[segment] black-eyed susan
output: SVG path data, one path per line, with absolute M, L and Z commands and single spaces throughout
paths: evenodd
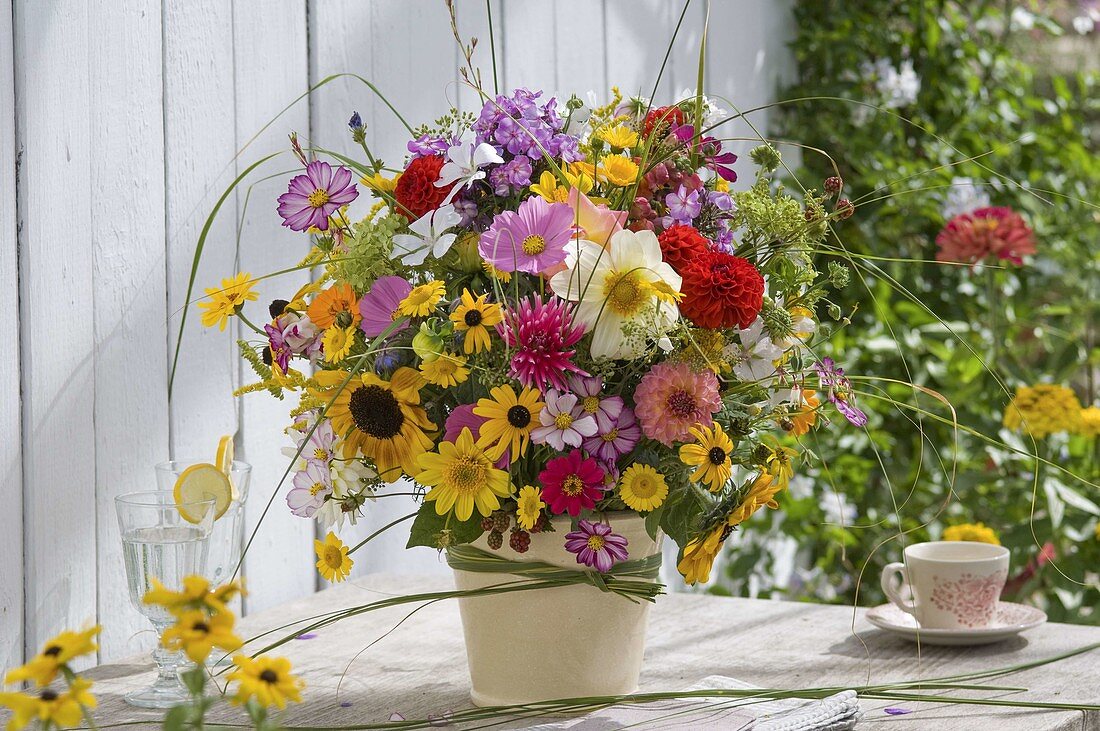
M 778 445 L 767 446 L 768 454 L 766 461 L 766 470 L 776 484 L 778 489 L 786 488 L 794 474 L 793 459 L 797 454 L 796 450 Z
M 534 486 L 528 485 L 521 488 L 517 497 L 517 523 L 526 530 L 531 531 L 538 522 L 541 514 L 546 505 L 541 498 L 541 491 Z
M 227 604 L 238 595 L 246 593 L 239 582 L 232 582 L 213 588 L 208 580 L 201 576 L 192 575 L 184 578 L 182 590 L 178 591 L 168 589 L 155 578 L 151 579 L 152 587 L 143 598 L 143 603 L 161 606 L 177 617 L 186 610 L 206 608 L 213 612 L 229 612 Z
M 356 326 L 345 327 L 333 326 L 325 330 L 322 341 L 325 362 L 338 363 L 349 355 L 355 342 Z
M 677 569 L 684 578 L 686 584 L 693 585 L 700 582 L 705 583 L 709 580 L 714 561 L 719 552 L 727 534 L 727 526 L 719 525 L 704 536 L 691 540 L 683 549 L 681 558 L 677 565 Z
M 727 526 L 735 527 L 753 515 L 756 511 L 765 506 L 774 509 L 780 507 L 774 497 L 783 487 L 775 482 L 770 474 L 764 472 L 754 479 L 743 497 L 738 507 L 731 512 L 727 519 Z
M 90 692 L 91 682 L 81 677 L 74 677 L 66 691 L 59 692 L 51 688 L 45 688 L 36 693 L 0 692 L 0 705 L 9 708 L 13 713 L 6 728 L 10 731 L 18 731 L 37 719 L 42 728 L 68 728 L 80 725 L 85 709 L 94 709 L 98 702 Z
M 679 452 L 680 459 L 684 464 L 695 467 L 691 475 L 692 480 L 706 484 L 711 492 L 719 492 L 729 480 L 732 473 L 732 464 L 731 455 L 735 446 L 720 424 L 714 423 L 712 428 L 697 425 L 689 429 L 690 435 L 695 439 L 694 443 L 681 446 Z
M 432 446 L 432 441 L 424 432 L 435 428 L 420 403 L 419 389 L 424 385 L 423 377 L 413 368 L 399 367 L 388 382 L 372 372 L 355 375 L 341 388 L 349 374 L 341 370 L 319 372 L 313 377 L 319 387 L 310 391 L 312 395 L 329 404 L 328 415 L 337 434 L 344 437 L 343 456 L 349 460 L 361 453 L 372 460 L 381 478 L 387 482 L 396 482 L 403 472 L 412 476 L 419 471 L 415 458 Z
M 496 268 L 491 262 L 485 261 L 482 264 L 482 268 L 486 275 L 499 282 L 505 284 L 511 281 L 512 273 Z
M 443 441 L 439 443 L 438 452 L 427 452 L 419 456 L 418 462 L 422 470 L 415 478 L 418 483 L 432 488 L 425 497 L 425 501 L 434 501 L 437 514 L 444 515 L 453 510 L 459 521 L 469 520 L 475 507 L 481 516 L 487 517 L 500 507 L 499 499 L 511 495 L 511 483 L 508 473 L 494 466 L 494 462 L 475 441 L 470 428 L 464 427 L 455 442 Z
M 468 379 L 470 371 L 466 366 L 467 360 L 464 356 L 447 353 L 442 353 L 435 360 L 422 362 L 420 366 L 420 372 L 429 383 L 446 388 L 452 387 L 462 383 Z
M 254 301 L 258 299 L 258 293 L 253 289 L 255 282 L 248 272 L 240 272 L 231 278 L 223 279 L 221 288 L 206 288 L 205 292 L 209 301 L 200 302 L 198 306 L 203 312 L 201 318 L 202 326 L 207 327 L 219 326 L 219 330 L 224 331 L 229 317 L 237 313 L 246 301 Z
M 462 292 L 459 304 L 450 316 L 456 331 L 464 333 L 463 350 L 467 354 L 485 351 L 491 348 L 490 334 L 489 329 L 503 322 L 503 314 L 498 304 L 486 302 L 487 294 L 481 294 L 475 299 L 471 292 L 467 289 Z
M 525 454 L 529 444 L 531 431 L 539 425 L 539 415 L 546 404 L 540 400 L 539 390 L 525 387 L 518 397 L 510 384 L 491 388 L 489 398 L 480 398 L 473 414 L 488 419 L 480 428 L 479 445 L 483 447 L 494 460 L 499 458 L 506 450 L 510 450 L 511 459 L 515 461 Z
M 423 317 L 431 314 L 446 293 L 445 284 L 437 279 L 415 287 L 398 305 L 398 312 L 402 315 L 409 317 Z
M 201 665 L 215 646 L 229 653 L 243 646 L 242 640 L 233 632 L 235 618 L 231 613 L 221 612 L 211 615 L 201 610 L 188 610 L 179 615 L 175 624 L 165 630 L 162 636 L 162 643 L 165 648 L 175 651 L 183 651 L 191 661 Z
M 97 648 L 94 639 L 102 628 L 98 625 L 78 632 L 66 630 L 44 643 L 42 650 L 24 665 L 9 671 L 3 680 L 7 685 L 25 681 L 34 681 L 40 688 L 49 685 L 57 676 L 61 668 L 75 658 L 95 652 Z
M 324 541 L 315 540 L 315 553 L 317 557 L 316 567 L 323 578 L 330 582 L 342 582 L 348 575 L 355 562 L 348 556 L 349 549 L 333 532 L 329 530 Z
M 283 710 L 289 701 L 301 702 L 301 690 L 304 686 L 303 681 L 291 674 L 291 663 L 285 658 L 260 656 L 254 659 L 244 655 L 236 655 L 233 659 L 235 668 L 226 678 L 237 683 L 237 691 L 232 701 L 241 705 L 253 698 L 264 707 L 274 706 Z
M 668 494 L 668 488 L 664 475 L 651 466 L 643 463 L 634 463 L 623 472 L 619 484 L 619 496 L 626 505 L 632 509 L 642 512 L 654 510 L 662 505 Z

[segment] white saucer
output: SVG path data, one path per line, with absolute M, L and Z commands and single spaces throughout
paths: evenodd
M 1025 605 L 1007 602 L 998 602 L 995 619 L 988 627 L 956 629 L 921 629 L 912 615 L 904 612 L 891 603 L 869 609 L 866 613 L 866 619 L 875 626 L 904 638 L 930 645 L 982 645 L 1001 641 L 1045 623 L 1048 616 L 1041 610 Z

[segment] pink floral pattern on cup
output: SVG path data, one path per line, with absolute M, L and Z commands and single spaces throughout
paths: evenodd
M 999 597 L 1007 577 L 1007 571 L 1000 571 L 984 576 L 975 576 L 969 573 L 964 573 L 956 580 L 944 579 L 938 576 L 933 577 L 934 585 L 931 601 L 936 608 L 953 614 L 961 625 L 970 628 L 987 626 L 991 623 L 997 609 Z

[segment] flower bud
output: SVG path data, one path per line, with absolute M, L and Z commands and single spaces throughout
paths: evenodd
M 422 323 L 420 330 L 412 339 L 412 350 L 425 362 L 431 362 L 437 359 L 443 351 L 443 341 L 441 337 L 430 329 L 427 323 Z

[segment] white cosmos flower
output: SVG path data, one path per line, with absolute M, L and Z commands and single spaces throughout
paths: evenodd
M 456 234 L 443 232 L 461 223 L 462 218 L 453 205 L 446 205 L 429 212 L 409 225 L 411 234 L 398 234 L 393 236 L 394 253 L 405 265 L 416 266 L 422 264 L 429 252 L 436 258 L 442 257 L 449 249 L 457 238 Z
M 764 322 L 759 316 L 748 328 L 737 331 L 741 342 L 728 344 L 723 350 L 723 354 L 733 366 L 734 374 L 743 381 L 761 381 L 773 374 L 775 370 L 775 361 L 782 357 L 783 349 L 773 343 L 770 337 L 764 333 Z
M 439 178 L 435 183 L 435 187 L 443 187 L 455 183 L 454 187 L 444 200 L 444 205 L 448 204 L 459 191 L 472 182 L 486 177 L 486 173 L 479 168 L 491 164 L 501 164 L 505 161 L 497 152 L 493 146 L 487 143 L 477 143 L 473 130 L 466 130 L 457 144 L 450 147 L 447 154 L 447 161 L 441 169 Z
M 613 234 L 607 248 L 589 240 L 579 240 L 567 260 L 567 269 L 555 275 L 550 282 L 551 289 L 561 298 L 578 303 L 574 319 L 592 333 L 591 353 L 594 358 L 635 358 L 644 352 L 645 341 L 623 329 L 628 325 L 658 340 L 675 325 L 679 314 L 675 301 L 680 290 L 682 279 L 662 258 L 659 242 L 654 232 L 622 230 Z

